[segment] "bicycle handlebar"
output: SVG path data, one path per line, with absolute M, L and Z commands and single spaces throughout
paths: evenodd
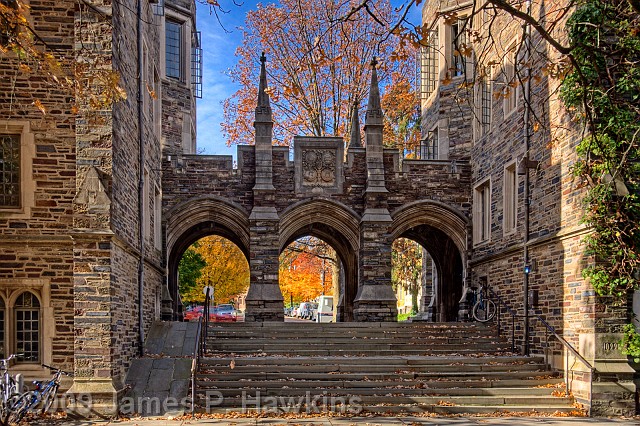
M 44 367 L 54 371 L 65 375 L 71 377 L 73 377 L 73 373 L 67 372 L 56 367 L 51 366 L 44 364 L 40 364 Z

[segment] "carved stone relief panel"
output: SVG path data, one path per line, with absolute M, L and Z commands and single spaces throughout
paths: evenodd
M 344 143 L 341 138 L 327 137 L 295 137 L 294 142 L 294 155 L 296 192 L 319 194 L 341 193 L 343 181 L 343 163 Z

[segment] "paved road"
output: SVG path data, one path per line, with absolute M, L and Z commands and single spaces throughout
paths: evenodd
M 77 421 L 73 422 L 61 420 L 53 421 L 30 421 L 29 425 L 59 425 L 82 426 L 94 425 L 103 426 L 175 426 L 208 425 L 250 426 L 258 425 L 273 426 L 281 425 L 316 426 L 387 426 L 391 425 L 404 426 L 485 426 L 489 425 L 506 426 L 634 426 L 640 425 L 640 417 L 630 418 L 603 418 L 599 419 L 581 418 L 529 417 L 379 417 L 354 417 L 350 418 L 328 417 L 287 419 L 281 418 L 247 419 L 202 419 L 198 420 L 186 419 L 177 420 L 163 419 L 139 419 L 104 421 Z

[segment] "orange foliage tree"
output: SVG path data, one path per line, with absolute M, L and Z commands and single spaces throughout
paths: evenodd
M 406 60 L 408 55 L 404 50 L 396 51 L 397 41 L 385 34 L 364 11 L 358 19 L 340 20 L 358 1 L 352 0 L 340 2 L 336 0 L 281 0 L 278 4 L 259 5 L 257 9 L 247 14 L 242 45 L 237 49 L 238 63 L 230 72 L 232 79 L 242 87 L 224 102 L 224 121 L 222 125 L 228 144 L 252 143 L 254 139 L 253 118 L 257 89 L 259 65 L 257 61 L 259 52 L 266 51 L 268 62 L 267 69 L 274 120 L 274 143 L 289 146 L 294 135 L 331 136 L 343 136 L 348 134 L 352 105 L 356 103 L 365 109 L 362 101 L 367 97 L 371 70 L 369 63 L 375 55 L 380 61 L 378 73 L 382 85 L 395 83 L 389 76 L 394 72 L 413 75 L 416 71 Z M 393 12 L 388 0 L 375 3 L 376 18 L 393 22 Z
M 399 238 L 394 241 L 392 247 L 392 285 L 395 290 L 399 287 L 411 295 L 412 305 L 412 313 L 417 313 L 418 309 L 418 294 L 421 285 L 422 269 L 422 253 L 423 247 L 414 241 L 404 238 Z
M 286 304 L 292 298 L 294 302 L 310 301 L 323 294 L 331 295 L 333 290 L 332 269 L 332 262 L 335 262 L 335 252 L 323 242 L 314 238 L 304 238 L 291 243 L 283 252 L 280 257 L 279 277 L 281 290 Z
M 410 74 L 394 71 L 391 75 L 391 83 L 385 90 L 381 99 L 381 105 L 384 112 L 384 142 L 385 146 L 396 148 L 402 153 L 407 153 L 409 157 L 414 157 L 420 143 L 420 129 L 421 119 L 419 95 L 415 83 L 415 74 Z M 408 64 L 415 64 L 415 49 L 408 45 L 406 60 Z
M 247 261 L 241 250 L 229 240 L 218 236 L 207 236 L 190 247 L 205 260 L 206 266 L 201 270 L 201 274 L 196 280 L 196 285 L 182 296 L 183 302 L 204 302 L 203 288 L 208 285 L 214 288 L 214 302 L 219 303 L 227 302 L 234 297 L 246 292 L 249 286 L 250 273 Z

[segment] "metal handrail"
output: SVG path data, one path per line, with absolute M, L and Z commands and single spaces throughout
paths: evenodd
M 198 318 L 198 323 L 196 335 L 196 339 L 191 369 L 191 414 L 193 415 L 195 411 L 195 405 L 196 383 L 196 374 L 199 368 L 200 356 L 203 355 L 203 348 L 201 344 L 202 322 L 202 318 Z
M 551 332 L 551 335 L 557 339 L 561 344 L 589 369 L 589 387 L 588 396 L 589 416 L 591 413 L 592 401 L 593 379 L 594 373 L 598 370 L 593 366 L 568 342 L 559 334 L 557 332 L 554 327 L 549 324 L 542 316 L 538 314 L 531 315 L 539 320 L 544 325 L 547 332 Z M 575 371 L 573 367 L 569 368 L 569 358 L 566 356 L 565 365 L 566 373 L 564 378 L 565 380 L 565 388 L 567 393 L 571 393 L 571 389 L 569 377 L 569 371 Z M 546 345 L 548 348 L 549 336 L 546 336 Z M 546 362 L 549 363 L 547 352 L 545 347 L 545 355 L 547 359 Z
M 539 314 L 534 313 L 532 316 L 530 313 L 529 317 L 534 317 L 540 321 L 545 327 L 548 332 L 554 337 L 570 352 L 589 369 L 590 376 L 589 385 L 589 411 L 591 410 L 592 400 L 592 394 L 593 376 L 597 369 L 590 364 L 578 351 L 578 350 L 559 334 L 553 326 L 552 326 Z M 498 301 L 502 305 L 507 309 L 512 316 L 512 352 L 514 347 L 514 343 L 515 329 L 514 325 L 515 317 L 523 316 L 517 314 L 500 296 L 487 286 L 487 289 Z M 569 374 L 570 369 L 568 363 L 568 357 L 566 361 L 565 387 L 568 393 L 570 391 Z M 500 333 L 500 310 L 498 310 L 498 333 Z M 546 356 L 546 363 L 549 364 L 548 356 Z M 548 347 L 548 337 L 546 343 Z
M 498 301 L 499 305 L 504 306 L 509 314 L 511 314 L 511 352 L 515 352 L 515 319 L 519 316 L 515 310 L 495 292 L 487 286 L 485 286 L 487 290 L 491 293 L 492 297 L 495 297 Z M 498 313 L 498 329 L 497 331 L 498 335 L 501 335 L 501 311 L 498 307 L 497 315 Z

